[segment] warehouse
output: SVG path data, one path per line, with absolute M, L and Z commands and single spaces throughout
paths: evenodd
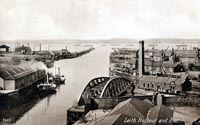
M 0 89 L 3 90 L 16 90 L 22 88 L 31 84 L 45 77 L 45 71 L 43 70 L 38 69 L 26 66 L 22 66 L 20 65 L 16 66 L 12 65 L 7 65 L 3 66 L 0 66 Z

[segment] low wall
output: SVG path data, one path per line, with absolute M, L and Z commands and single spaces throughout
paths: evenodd
M 200 105 L 200 97 L 196 96 L 184 96 L 186 97 L 182 96 L 177 96 L 175 97 L 164 97 L 163 102 L 165 105 L 170 106 L 192 106 L 199 107 Z

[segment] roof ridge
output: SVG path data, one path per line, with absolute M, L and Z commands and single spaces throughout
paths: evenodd
M 145 116 L 141 113 L 137 107 L 130 102 L 129 102 L 136 110 L 141 116 L 144 116 L 144 118 L 147 117 Z M 142 104 L 147 102 L 144 102 L 138 99 L 134 98 L 134 99 L 138 101 L 138 100 L 144 103 L 142 103 Z M 127 102 L 127 104 L 128 104 L 128 103 Z
M 121 117 L 122 117 L 122 113 L 118 114 L 114 114 L 117 115 L 118 115 L 116 120 L 115 120 L 113 124 L 115 124 L 115 123 L 117 120 L 118 119 Z

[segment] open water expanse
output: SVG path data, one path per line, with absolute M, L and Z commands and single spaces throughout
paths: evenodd
M 64 85 L 62 85 L 57 89 L 57 93 L 36 101 L 31 102 L 22 107 L 22 106 L 13 111 L 13 113 L 21 111 L 25 107 L 29 107 L 27 111 L 24 112 L 20 115 L 16 119 L 15 123 L 10 123 L 9 124 L 22 125 L 66 125 L 66 110 L 76 103 L 82 91 L 86 85 L 89 81 L 96 77 L 105 76 L 109 76 L 109 56 L 112 49 L 119 46 L 101 45 L 94 45 L 95 50 L 89 53 L 78 58 L 72 59 L 61 60 L 55 62 L 55 66 L 48 71 L 54 73 L 56 68 L 61 67 L 61 74 L 65 75 L 66 80 Z M 200 108 L 190 107 L 174 107 L 175 113 L 174 112 L 175 119 L 186 121 L 186 125 L 197 119 L 200 115 Z M 90 46 L 78 45 L 69 45 L 68 48 L 71 51 L 78 51 L 83 50 L 88 48 Z M 65 48 L 65 45 L 59 44 L 55 45 L 51 45 L 51 49 L 60 49 Z M 7 125 L 8 123 L 0 123 L 1 124 L 5 124 Z M 132 46 L 128 46 L 129 49 Z

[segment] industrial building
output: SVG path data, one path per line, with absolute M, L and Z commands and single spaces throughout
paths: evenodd
M 17 90 L 29 85 L 45 77 L 45 71 L 43 70 L 34 68 L 29 66 L 19 65 L 1 65 L 0 68 L 0 89 L 3 90 Z
M 142 75 L 144 76 L 140 77 L 139 81 L 138 88 L 147 90 L 147 91 L 149 90 L 157 92 L 169 93 L 173 94 L 178 93 L 182 91 L 183 83 L 185 83 L 185 80 L 184 78 L 180 78 L 164 77 L 153 76 L 147 75 Z M 187 83 L 191 85 L 189 82 Z M 185 85 L 187 84 L 183 84 Z

